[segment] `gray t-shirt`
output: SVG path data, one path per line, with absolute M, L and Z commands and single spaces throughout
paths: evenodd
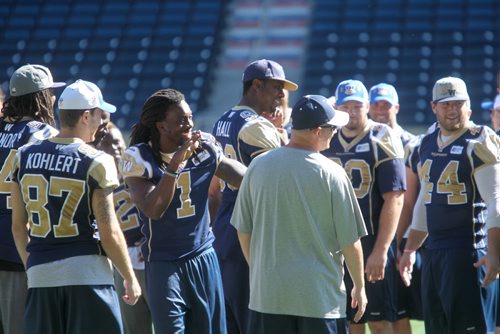
M 346 300 L 346 293 L 343 281 L 343 257 L 341 249 L 353 243 L 367 233 L 360 209 L 351 184 L 344 170 L 338 165 L 319 153 L 286 147 L 282 147 L 265 153 L 258 157 L 250 164 L 241 186 L 231 221 L 238 231 L 251 234 L 250 251 L 251 255 L 250 272 L 250 309 L 263 313 L 293 315 L 318 318 L 345 318 Z
M 114 281 L 112 267 L 110 260 L 105 256 L 97 255 L 84 255 L 82 256 L 77 256 L 33 266 L 27 270 L 28 284 L 28 288 L 58 287 L 62 286 L 79 285 L 113 285 Z

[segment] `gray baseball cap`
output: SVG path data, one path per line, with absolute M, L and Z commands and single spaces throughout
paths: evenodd
M 54 82 L 51 72 L 47 67 L 40 65 L 35 65 L 27 64 L 17 69 L 13 74 L 10 80 L 9 90 L 11 96 L 20 96 L 40 91 L 49 88 L 55 88 L 64 86 L 67 84 L 63 82 Z

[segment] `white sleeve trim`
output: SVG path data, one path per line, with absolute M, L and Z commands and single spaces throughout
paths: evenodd
M 500 164 L 499 163 L 492 165 L 488 165 L 475 171 L 474 176 L 478 190 L 487 207 L 488 213 L 486 223 L 487 229 L 494 227 L 500 227 Z
M 428 232 L 427 226 L 427 222 L 426 209 L 423 198 L 425 193 L 425 187 L 421 187 L 417 200 L 414 207 L 412 218 L 412 222 L 410 228 L 416 230 L 424 232 Z

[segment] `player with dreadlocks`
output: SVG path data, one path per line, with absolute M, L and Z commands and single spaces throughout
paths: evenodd
M 208 190 L 211 179 L 215 175 L 235 186 L 239 186 L 246 168 L 235 160 L 224 157 L 221 148 L 210 134 L 193 131 L 192 111 L 181 93 L 173 89 L 162 89 L 153 94 L 144 104 L 139 122 L 134 126 L 131 138 L 131 146 L 125 153 L 120 165 L 121 170 L 133 201 L 140 211 L 144 224 L 143 230 L 146 240 L 142 248 L 145 261 L 147 288 L 155 331 L 159 333 L 187 332 L 206 333 L 226 333 L 224 300 L 219 266 L 212 245 L 214 238 L 209 225 Z
M 0 176 L 0 326 L 0 332 L 17 334 L 23 332 L 23 323 L 24 307 L 27 291 L 27 280 L 24 267 L 16 249 L 11 230 L 12 207 L 10 201 L 10 187 L 11 181 L 9 175 L 11 161 L 14 157 L 18 148 L 26 143 L 54 136 L 58 133 L 53 127 L 55 123 L 53 108 L 55 100 L 52 88 L 61 87 L 66 83 L 54 82 L 50 70 L 42 65 L 25 65 L 15 71 L 10 79 L 9 92 L 10 96 L 4 101 L 2 110 L 3 116 L 0 120 L 0 159 L 1 163 Z

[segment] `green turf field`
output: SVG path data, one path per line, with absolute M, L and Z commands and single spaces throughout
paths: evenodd
M 416 321 L 412 320 L 411 322 L 412 334 L 425 334 L 424 324 L 423 321 Z

